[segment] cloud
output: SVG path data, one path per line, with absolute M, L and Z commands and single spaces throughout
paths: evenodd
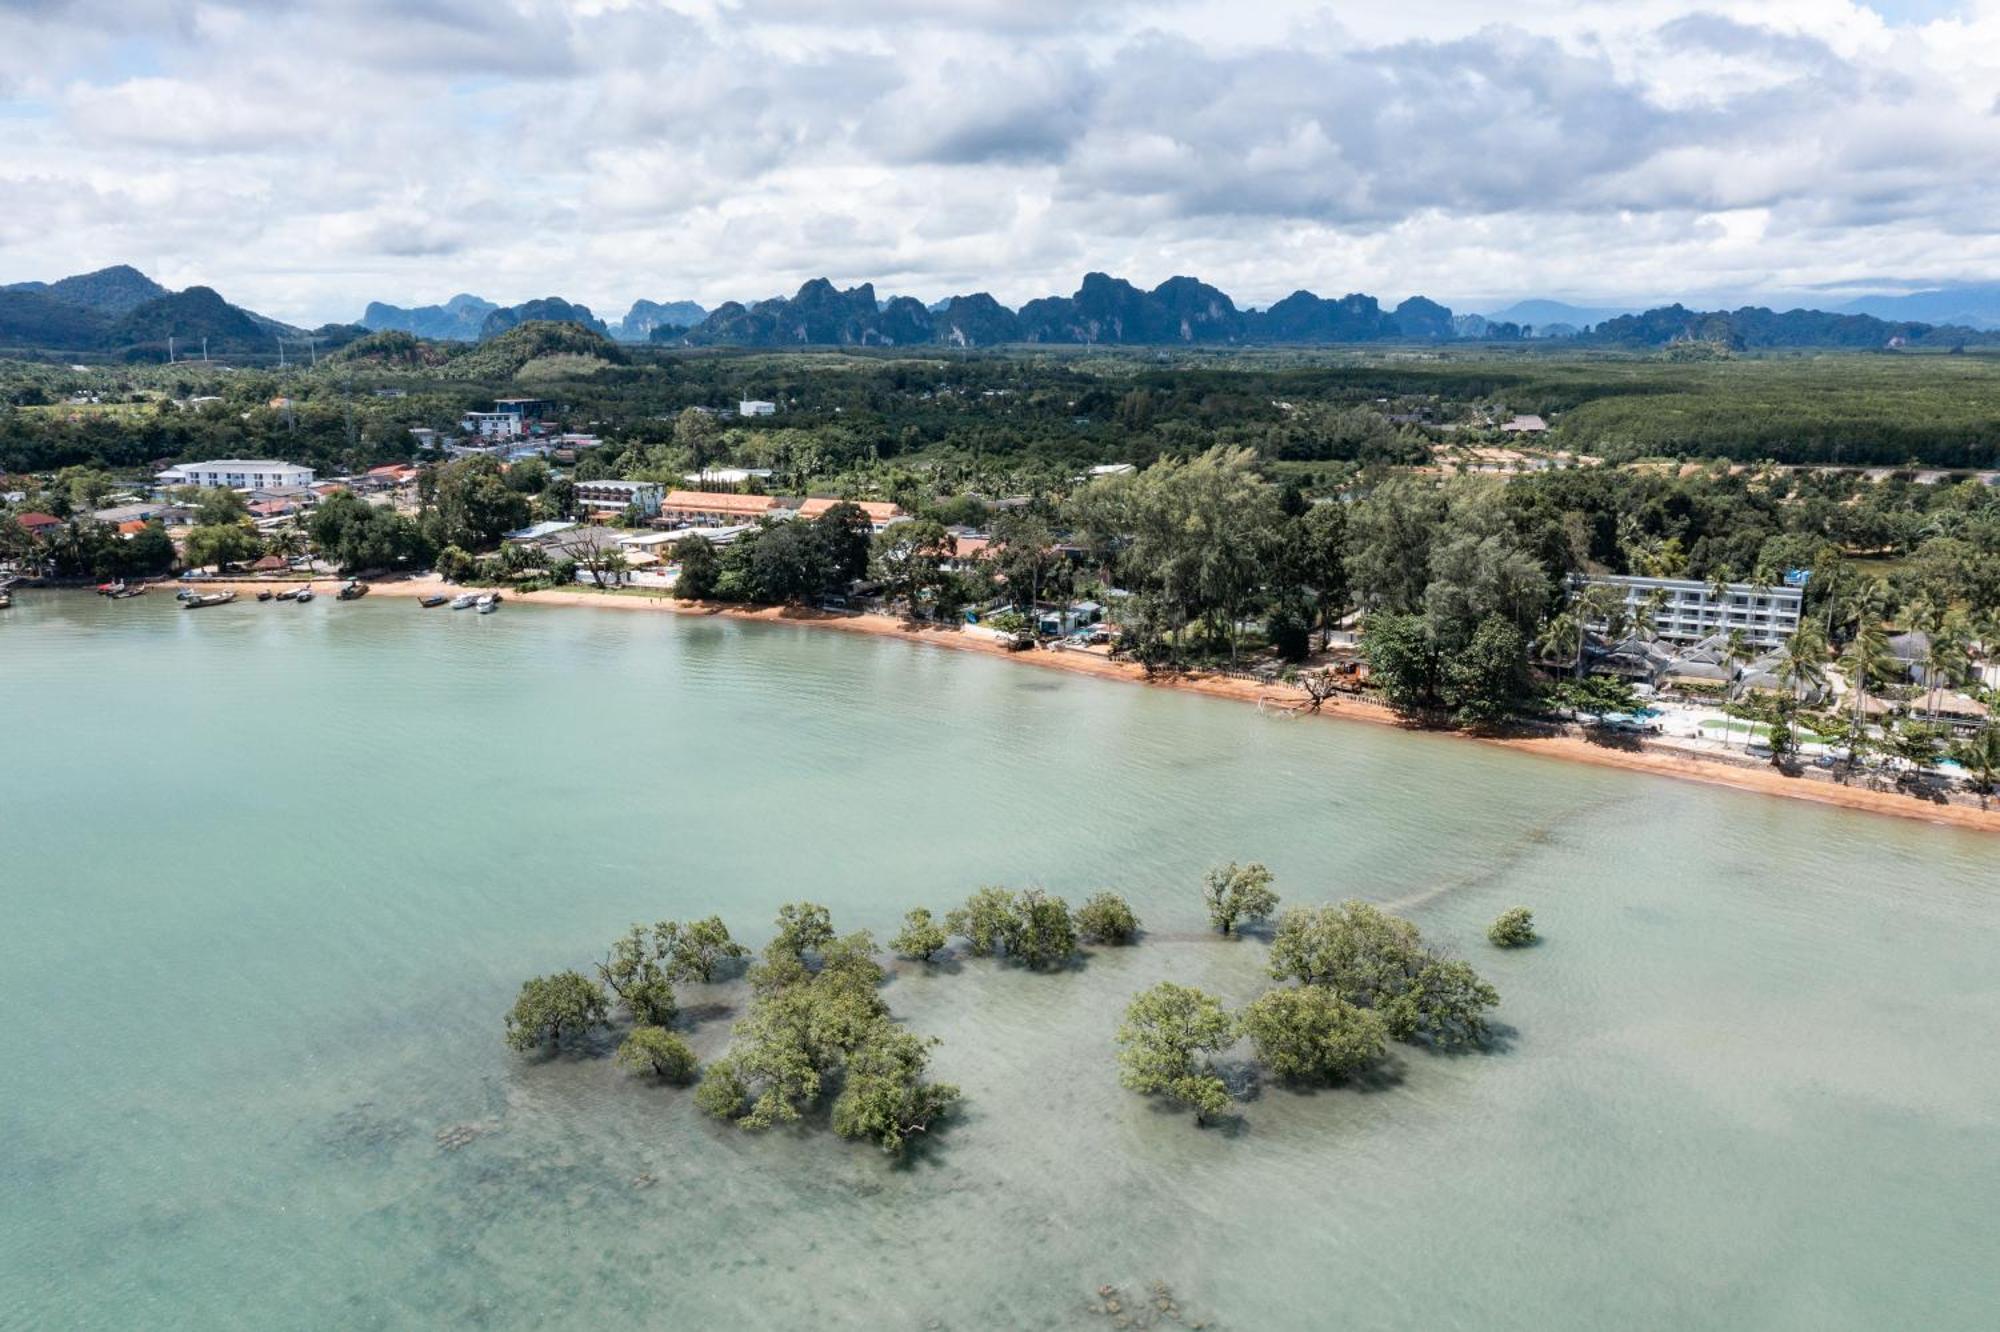
M 2000 207 L 2000 0 L 1890 16 L 1848 0 L 1518 0 L 1501 11 L 1472 0 L 1399 7 L 1296 0 L 1076 4 L 1067 0 L 234 0 L 0 0 L 0 178 L 15 184 L 0 234 L 0 282 L 131 261 L 300 322 L 352 317 L 369 298 L 403 303 L 462 288 L 508 302 L 552 292 L 618 310 L 635 297 L 756 298 L 820 273 L 928 298 L 987 286 L 1010 301 L 1070 289 L 1092 267 L 1150 281 L 1192 271 L 1253 302 L 1299 287 L 1459 298 L 1557 293 L 1625 299 L 2000 270 L 1990 219 Z

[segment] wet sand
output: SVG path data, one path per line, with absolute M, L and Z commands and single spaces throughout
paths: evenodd
M 950 627 L 912 625 L 880 614 L 827 612 L 803 607 L 755 607 L 679 601 L 666 592 L 602 591 L 581 588 L 502 593 L 509 602 L 716 617 L 797 625 L 898 639 L 952 650 L 985 653 L 1024 665 L 1277 707 L 1297 707 L 1304 693 L 1281 683 L 1266 685 L 1236 677 L 1198 673 L 1148 676 L 1142 667 L 1085 651 L 1039 649 L 1015 653 L 981 634 Z M 1764 764 L 1747 764 L 1652 746 L 1627 748 L 1598 744 L 1574 735 L 1458 735 L 1463 739 L 1545 757 L 1697 781 L 1757 793 L 1981 831 L 2000 832 L 2000 805 L 1987 809 L 1960 803 L 1941 804 L 1896 792 L 1841 784 L 1814 772 L 1793 777 Z M 1364 698 L 1343 695 L 1327 702 L 1317 717 L 1410 728 L 1396 712 Z M 465 590 L 428 576 L 369 583 L 370 597 L 415 598 Z M 201 586 L 245 592 L 286 584 L 214 581 Z M 314 586 L 319 595 L 331 597 L 343 580 L 319 579 Z

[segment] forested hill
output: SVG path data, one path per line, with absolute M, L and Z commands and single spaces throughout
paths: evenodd
M 2000 332 L 1908 321 L 1889 321 L 1866 315 L 1796 309 L 1780 313 L 1764 307 L 1743 307 L 1734 311 L 1694 311 L 1677 304 L 1606 320 L 1578 337 L 1581 342 L 1631 349 L 1650 349 L 1682 344 L 1703 344 L 1743 351 L 1784 348 L 1862 349 L 1914 346 L 2000 345 Z
M 359 337 L 366 331 L 351 325 L 326 325 L 308 332 L 230 304 L 215 290 L 197 285 L 178 292 L 169 291 L 135 269 L 121 265 L 48 283 L 19 283 L 0 290 L 0 348 L 42 352 L 110 354 L 137 361 L 168 359 L 170 345 L 179 355 L 199 355 L 205 342 L 209 355 L 274 355 L 280 338 L 303 340 L 310 335 L 322 351 Z

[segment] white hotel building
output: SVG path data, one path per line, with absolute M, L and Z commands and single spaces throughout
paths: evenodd
M 315 479 L 315 469 L 274 460 L 216 460 L 176 465 L 157 475 L 156 483 L 163 487 L 192 486 L 241 490 L 259 490 L 309 487 Z
M 1713 635 L 1739 630 L 1750 644 L 1775 647 L 1790 637 L 1799 627 L 1803 595 L 1802 588 L 1733 583 L 1719 600 L 1706 582 L 1635 576 L 1571 575 L 1572 591 L 1595 584 L 1623 590 L 1633 623 L 1643 623 L 1649 598 L 1656 589 L 1666 592 L 1651 622 L 1661 638 L 1692 643 Z

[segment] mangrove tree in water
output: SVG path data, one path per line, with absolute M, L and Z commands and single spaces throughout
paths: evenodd
M 1198 1124 L 1221 1112 L 1228 1103 L 1228 1091 L 1206 1056 L 1226 1048 L 1235 1038 L 1235 1025 L 1218 1000 L 1200 990 L 1163 981 L 1133 998 L 1116 1038 L 1120 1046 L 1121 1082 L 1132 1090 L 1173 1100 L 1194 1110 Z

